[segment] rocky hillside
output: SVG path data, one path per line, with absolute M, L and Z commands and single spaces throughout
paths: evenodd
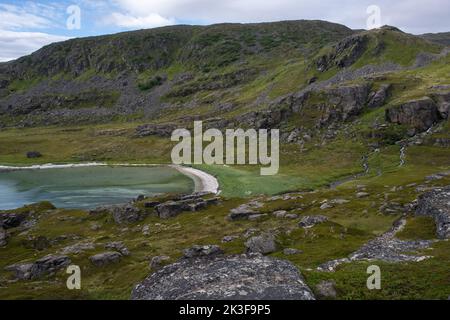
M 114 121 L 140 120 L 156 123 L 190 123 L 192 119 L 186 116 L 186 110 L 195 110 L 196 118 L 210 119 L 219 116 L 230 121 L 241 115 L 250 123 L 257 121 L 278 125 L 273 119 L 258 120 L 247 111 L 266 110 L 285 102 L 289 95 L 307 98 L 304 94 L 319 93 L 339 83 L 359 81 L 371 74 L 412 69 L 425 66 L 438 59 L 443 47 L 390 27 L 368 32 L 355 32 L 344 26 L 321 21 L 292 21 L 260 24 L 226 24 L 203 27 L 189 26 L 177 26 L 138 31 L 106 36 L 71 40 L 50 45 L 29 56 L 0 65 L 0 127 L 102 123 Z M 338 111 L 339 115 L 322 115 L 313 122 L 322 123 L 349 118 L 347 112 L 353 114 L 361 112 L 368 103 L 379 106 L 383 104 L 379 95 L 370 103 L 368 96 L 376 94 L 377 87 L 372 88 L 373 82 L 368 81 L 358 92 L 355 110 Z M 344 100 L 353 99 L 353 90 L 334 89 L 326 95 L 345 95 Z

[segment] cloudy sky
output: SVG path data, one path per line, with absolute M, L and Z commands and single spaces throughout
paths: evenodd
M 373 12 L 367 13 L 368 6 L 375 5 L 380 8 L 381 24 L 395 25 L 405 31 L 415 34 L 450 31 L 450 0 L 313 0 L 221 0 L 49 0 L 22 1 L 16 0 L 0 0 L 0 61 L 7 61 L 30 53 L 49 43 L 75 37 L 105 34 L 123 31 L 179 24 L 208 24 L 226 22 L 255 22 L 306 19 L 320 19 L 344 24 L 352 28 L 367 28 L 367 20 Z

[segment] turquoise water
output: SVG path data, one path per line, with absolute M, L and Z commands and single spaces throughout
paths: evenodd
M 194 189 L 194 181 L 170 167 L 84 167 L 82 168 L 65 168 L 38 170 L 23 170 L 7 172 L 0 172 L 0 210 L 19 208 L 25 205 L 42 201 L 49 201 L 59 208 L 82 209 L 89 209 L 104 205 L 124 203 L 140 195 L 145 195 L 149 196 L 167 192 L 176 193 L 191 193 Z

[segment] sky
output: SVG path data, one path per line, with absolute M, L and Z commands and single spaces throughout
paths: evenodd
M 241 23 L 278 21 L 283 20 L 317 19 L 340 23 L 355 29 L 366 29 L 372 27 L 374 23 L 368 25 L 368 21 L 376 22 L 375 25 L 393 25 L 409 33 L 418 34 L 433 32 L 450 32 L 450 0 L 313 0 L 161 0 L 38 0 L 34 1 L 22 0 L 0 0 L 0 61 L 8 61 L 29 54 L 50 43 L 65 40 L 70 38 L 108 34 L 124 31 L 180 24 L 190 24 L 203 25 L 226 22 Z

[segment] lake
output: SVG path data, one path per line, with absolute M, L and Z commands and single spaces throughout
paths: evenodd
M 21 207 L 25 205 L 42 201 L 49 201 L 59 208 L 78 209 L 89 209 L 104 205 L 119 204 L 127 202 L 140 195 L 150 196 L 165 193 L 191 193 L 194 189 L 194 181 L 173 168 L 165 166 L 135 167 L 119 167 L 96 166 L 92 167 L 59 168 L 9 171 L 0 173 L 0 210 L 13 209 Z

